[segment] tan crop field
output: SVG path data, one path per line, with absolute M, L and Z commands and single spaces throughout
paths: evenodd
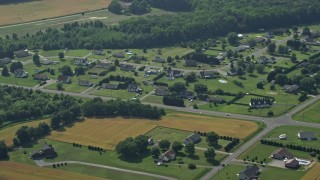
M 67 128 L 63 131 L 54 131 L 51 136 L 49 136 L 50 139 L 72 143 L 77 143 L 85 145 L 90 145 L 97 146 L 112 150 L 119 141 L 131 136 L 133 137 L 144 134 L 151 130 L 157 126 L 160 126 L 190 131 L 199 130 L 203 132 L 213 131 L 221 135 L 236 137 L 243 139 L 253 133 L 258 129 L 258 125 L 253 122 L 244 121 L 214 117 L 203 116 L 187 114 L 181 114 L 170 114 L 157 121 L 153 120 L 141 119 L 132 118 L 128 119 L 120 117 L 114 118 L 106 118 L 102 119 L 88 118 L 85 121 L 76 123 L 71 127 Z
M 320 180 L 320 163 L 317 163 L 316 165 L 303 176 L 302 180 Z
M 77 179 L 96 180 L 100 180 L 103 178 L 99 178 L 91 176 L 74 173 L 69 172 L 60 170 L 45 168 L 24 164 L 17 163 L 11 162 L 6 162 L 2 161 L 4 162 L 0 162 L 0 179 L 3 180 L 45 180 L 62 180 Z
M 7 4 L 0 5 L 0 25 L 14 24 L 39 20 L 51 18 L 61 16 L 84 12 L 105 8 L 107 8 L 111 0 L 67 0 L 63 1 L 59 0 L 36 0 L 28 2 Z
M 13 143 L 12 141 L 15 136 L 16 131 L 21 127 L 24 126 L 33 126 L 31 127 L 39 126 L 37 125 L 41 122 L 45 122 L 49 123 L 49 120 L 41 120 L 39 121 L 35 121 L 23 123 L 10 127 L 0 130 L 0 141 L 4 140 L 5 141 L 7 145 L 12 145 Z

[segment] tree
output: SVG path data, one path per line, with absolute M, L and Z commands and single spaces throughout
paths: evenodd
M 200 83 L 196 83 L 195 85 L 194 83 L 194 91 L 199 94 L 206 93 L 208 89 L 206 85 Z
M 265 66 L 263 64 L 259 64 L 255 66 L 256 69 L 259 74 L 263 74 L 264 72 Z
M 192 170 L 195 169 L 196 169 L 196 164 L 188 164 L 188 168 Z
M 299 82 L 299 83 L 301 87 L 301 89 L 305 90 L 305 91 L 309 92 L 315 89 L 315 80 L 313 78 L 309 77 L 306 77 L 302 78 Z
M 196 73 L 194 72 L 192 72 L 188 74 L 185 78 L 186 81 L 190 83 L 195 82 L 197 79 Z
M 75 74 L 78 75 L 84 75 L 85 73 L 85 69 L 82 67 L 76 67 L 75 70 Z
M 116 59 L 114 63 L 116 65 L 114 66 L 119 66 L 120 63 L 118 59 Z
M 170 55 L 167 59 L 167 63 L 172 63 L 173 61 L 172 57 Z
M 238 41 L 238 37 L 237 33 L 233 32 L 231 32 L 227 34 L 227 39 L 228 43 L 235 46 L 236 44 L 237 46 Z
M 254 63 L 249 63 L 246 69 L 248 73 L 253 73 L 255 68 L 255 67 Z
M 209 132 L 208 134 L 207 132 L 206 140 L 209 146 L 216 146 L 218 145 L 219 135 L 214 132 Z
M 294 64 L 297 60 L 297 58 L 295 52 L 294 54 L 293 52 L 290 58 L 290 59 Z
M 53 114 L 51 117 L 50 126 L 51 124 L 52 129 L 58 129 L 60 127 L 61 119 L 60 121 L 60 116 L 57 114 Z
M 174 85 L 169 87 L 169 89 L 171 92 L 175 92 L 178 93 L 186 90 L 185 84 L 181 82 L 177 82 L 175 83 L 174 84 Z
M 37 53 L 33 55 L 33 62 L 36 66 L 40 66 L 41 65 L 40 61 L 40 57 Z
M 17 138 L 20 142 L 21 144 L 25 144 L 31 141 L 31 135 L 29 130 L 28 132 L 28 128 L 27 126 L 23 126 L 19 128 L 16 133 Z
M 286 84 L 288 80 L 287 75 L 286 75 L 282 73 L 278 73 L 275 77 L 275 82 L 280 85 L 282 86 Z
M 245 73 L 244 72 L 242 67 L 238 67 L 237 69 L 237 73 L 240 77 L 241 76 Z
M 70 66 L 64 65 L 66 66 L 63 66 L 61 71 L 64 76 L 73 76 L 73 72 Z
M 184 147 L 186 153 L 190 156 L 194 155 L 195 153 L 195 147 L 193 143 L 189 143 L 185 145 L 185 149 Z
M 119 0 L 112 0 L 108 7 L 108 10 L 113 13 L 118 14 L 120 14 L 122 10 L 123 9 L 121 5 L 118 1 Z
M 206 159 L 210 160 L 214 159 L 216 155 L 215 150 L 215 149 L 210 147 L 204 152 L 205 158 L 206 156 Z
M 8 69 L 6 66 L 4 66 L 2 72 L 2 76 L 8 77 L 9 76 L 10 76 Z
M 59 52 L 58 57 L 59 55 L 59 59 L 63 59 L 65 56 L 63 52 Z
M 160 152 L 161 153 L 159 148 L 158 147 L 154 147 L 150 150 L 152 151 L 150 152 L 153 158 L 156 159 L 160 156 Z
M 137 152 L 141 154 L 147 151 L 148 143 L 148 137 L 143 135 L 140 135 L 135 138 L 135 142 L 137 145 Z
M 8 158 L 8 148 L 4 141 L 0 141 L 0 160 L 3 159 Z
M 172 144 L 172 148 L 176 153 L 182 150 L 183 146 L 181 142 L 177 141 L 174 141 Z
M 263 88 L 263 83 L 262 82 L 258 82 L 256 86 L 258 89 L 263 89 L 264 87 Z
M 137 145 L 133 138 L 131 137 L 130 137 L 122 141 L 116 145 L 116 151 L 119 155 L 125 159 L 130 158 L 137 156 Z
M 18 69 L 23 69 L 23 64 L 19 61 L 17 62 L 12 62 L 10 66 L 10 72 L 13 73 Z
M 65 89 L 63 87 L 63 83 L 59 82 L 56 84 L 57 90 L 63 91 L 61 90 Z
M 281 54 L 288 54 L 289 52 L 289 47 L 287 46 L 280 45 L 278 48 L 278 53 Z
M 159 143 L 159 148 L 163 151 L 168 150 L 171 144 L 169 140 L 161 140 Z
M 274 54 L 276 50 L 276 44 L 274 43 L 270 43 L 267 48 L 268 53 L 270 54 Z

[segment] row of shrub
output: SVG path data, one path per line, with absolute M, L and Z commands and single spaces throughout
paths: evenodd
M 285 144 L 270 140 L 266 140 L 262 139 L 261 141 L 260 139 L 261 144 L 270 145 L 270 146 L 283 147 L 290 149 L 297 150 L 297 151 L 310 152 L 315 152 L 319 154 L 320 154 L 320 149 L 315 148 L 305 147 L 300 145 L 288 144 L 285 145 Z
M 52 167 L 54 168 L 62 166 L 60 167 L 64 166 L 67 166 L 67 163 L 56 163 L 58 164 L 53 164 Z
M 90 150 L 102 152 L 106 151 L 102 148 L 93 146 L 91 146 L 89 145 L 88 148 Z
M 73 143 L 73 147 L 78 147 L 82 148 L 82 145 L 77 143 Z
M 246 95 L 245 94 L 241 92 L 238 92 L 240 93 L 236 93 L 238 94 L 231 100 L 227 102 L 227 105 L 233 104 L 233 103 L 242 98 Z
M 156 81 L 160 79 L 164 76 L 165 76 L 165 72 L 163 72 L 157 75 L 157 76 L 152 79 L 155 81 Z
M 240 143 L 240 140 L 238 138 L 234 138 L 231 142 L 224 147 L 224 150 L 227 152 L 231 151 L 232 149 Z

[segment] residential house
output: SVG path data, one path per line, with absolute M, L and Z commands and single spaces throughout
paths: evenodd
M 169 160 L 174 160 L 176 156 L 176 152 L 175 154 L 174 150 L 171 149 L 167 151 L 161 155 L 160 159 L 166 162 L 171 161 Z
M 71 83 L 71 77 L 69 76 L 61 75 L 59 76 L 57 81 L 59 82 L 68 84 Z
M 309 132 L 301 131 L 297 133 L 299 134 L 298 135 L 299 139 L 304 140 L 316 140 L 317 139 L 314 132 Z
M 15 57 L 17 58 L 21 58 L 28 57 L 30 55 L 28 51 L 26 50 L 22 50 L 14 52 Z
M 186 144 L 192 143 L 195 144 L 200 142 L 201 140 L 201 138 L 200 134 L 196 133 L 192 133 L 192 134 L 188 136 L 188 137 L 184 139 L 183 143 Z
M 297 84 L 293 85 L 285 85 L 283 86 L 283 90 L 288 93 L 293 93 L 298 92 L 296 91 L 300 88 L 299 85 L 295 85 Z
M 274 38 L 274 33 L 272 32 L 267 32 L 264 36 L 265 38 L 270 39 Z
M 33 159 L 51 158 L 53 158 L 57 156 L 57 154 L 52 146 L 53 145 L 51 145 L 46 144 L 41 147 L 40 151 L 34 151 L 31 153 L 30 154 L 30 158 Z
M 257 62 L 259 64 L 272 64 L 276 63 L 276 58 L 274 57 L 269 58 L 265 56 L 260 56 Z
M 78 79 L 78 83 L 80 86 L 84 86 L 89 87 L 93 85 L 93 83 L 87 80 L 84 80 Z
M 259 171 L 260 171 L 259 167 L 258 167 L 255 165 L 251 166 L 247 166 L 246 169 L 242 170 L 239 174 L 239 180 L 249 180 L 258 179 Z
M 134 71 L 135 70 L 135 66 L 127 64 L 120 64 L 120 69 L 123 71 Z
M 222 55 L 217 55 L 219 56 L 214 57 L 221 62 L 221 61 L 225 60 L 225 57 Z
M 92 55 L 104 56 L 105 55 L 104 50 L 93 50 L 92 53 Z
M 221 104 L 225 102 L 225 100 L 224 99 L 218 96 L 207 96 L 209 97 L 205 100 L 208 102 L 212 102 L 214 103 Z
M 155 91 L 155 95 L 160 96 L 168 96 L 169 94 L 169 92 L 168 87 L 163 86 L 160 86 L 156 87 Z
M 209 79 L 216 78 L 217 77 L 219 73 L 215 71 L 201 71 L 200 73 L 200 77 L 204 79 Z
M 42 158 L 42 154 L 38 151 L 37 150 L 33 150 L 30 154 L 30 159 L 37 160 Z
M 24 78 L 28 77 L 28 72 L 27 72 L 23 69 L 18 69 L 14 71 L 14 74 L 16 78 Z
M 159 57 L 161 56 L 156 56 L 153 60 L 154 62 L 161 63 L 165 63 L 166 61 L 166 59 Z
M 271 156 L 272 156 L 272 158 L 280 160 L 287 158 L 285 159 L 291 159 L 293 158 L 293 154 L 288 151 L 288 149 L 284 148 L 281 148 L 277 149 L 273 152 Z
M 77 57 L 79 58 L 74 58 L 74 64 L 78 66 L 87 66 L 88 65 L 87 58 L 83 58 Z
M 183 71 L 177 70 L 170 70 L 169 72 L 168 70 L 169 77 L 175 77 L 173 78 L 183 77 L 184 76 Z
M 197 67 L 198 65 L 197 61 L 191 60 L 186 60 L 185 62 L 185 66 L 188 67 Z
M 113 84 L 107 83 L 103 83 L 101 87 L 104 89 L 109 89 L 114 90 L 118 89 L 119 85 L 120 84 Z
M 258 36 L 253 40 L 257 43 L 260 43 L 265 42 L 266 39 L 264 38 L 266 37 Z
M 128 92 L 141 92 L 142 90 L 139 85 L 135 83 L 132 83 L 128 85 Z
M 44 65 L 50 65 L 54 64 L 54 61 L 46 59 L 45 59 L 41 61 L 41 64 Z
M 183 91 L 181 92 L 180 92 L 178 96 L 179 96 L 179 98 L 194 99 L 196 97 L 194 92 L 190 91 Z
M 159 73 L 160 71 L 161 70 L 151 69 L 147 69 L 146 71 L 145 69 L 145 74 L 150 75 L 155 75 Z
M 6 57 L 7 58 L 0 59 L 0 66 L 3 66 L 12 62 L 12 60 L 10 58 Z
M 228 76 L 233 76 L 237 75 L 237 70 L 235 68 L 231 68 L 227 73 Z
M 115 52 L 117 53 L 113 53 L 112 56 L 116 58 L 124 58 L 125 56 L 123 52 Z
M 152 138 L 148 138 L 148 145 L 152 146 L 153 144 L 154 146 L 154 142 Z
M 34 80 L 38 80 L 45 81 L 49 79 L 48 75 L 46 74 L 34 74 L 33 77 Z
M 234 52 L 242 52 L 248 49 L 250 49 L 250 46 L 246 45 L 241 45 L 237 47 L 234 49 Z
M 297 169 L 299 166 L 299 161 L 295 159 L 289 159 L 291 160 L 287 160 L 285 163 L 285 167 L 288 168 Z
M 106 69 L 110 69 L 113 65 L 112 63 L 97 63 L 96 66 L 98 68 Z
M 146 57 L 138 55 L 134 55 L 130 58 L 136 61 L 146 61 L 147 60 Z
M 249 107 L 253 109 L 256 109 L 270 107 L 272 105 L 272 101 L 268 98 L 252 98 L 250 104 L 249 102 Z

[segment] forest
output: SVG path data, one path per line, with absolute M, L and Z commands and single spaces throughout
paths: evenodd
M 262 0 L 230 0 L 226 1 L 216 0 L 183 0 L 190 3 L 190 11 L 178 12 L 170 15 L 138 17 L 123 21 L 117 25 L 109 26 L 105 25 L 100 21 L 80 24 L 76 22 L 69 24 L 65 24 L 63 28 L 59 30 L 50 28 L 45 31 L 40 31 L 33 35 L 27 34 L 18 38 L 17 34 L 8 35 L 0 40 L 0 57 L 8 56 L 12 57 L 14 51 L 26 48 L 31 49 L 53 50 L 67 48 L 71 49 L 134 48 L 148 48 L 157 46 L 174 45 L 190 41 L 196 41 L 200 39 L 212 38 L 226 34 L 229 32 L 244 32 L 255 31 L 259 29 L 270 29 L 301 24 L 315 23 L 320 21 L 320 1 L 316 0 L 297 0 L 293 1 L 289 0 L 270 0 L 266 1 Z M 172 1 L 161 0 L 164 4 L 160 5 L 154 1 L 148 1 L 152 6 L 167 9 L 165 5 Z

